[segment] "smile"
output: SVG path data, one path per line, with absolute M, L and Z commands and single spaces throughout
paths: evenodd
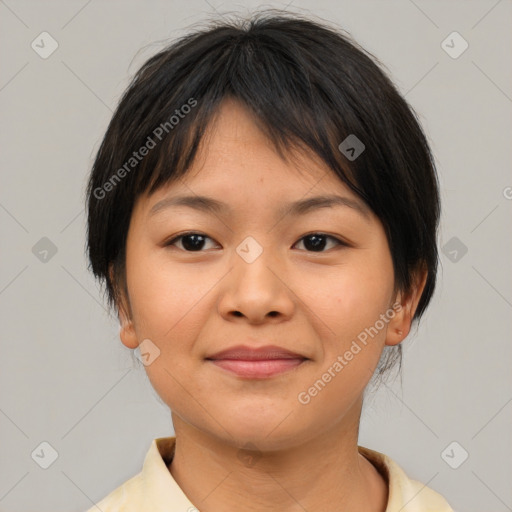
M 258 348 L 240 345 L 215 353 L 205 359 L 218 367 L 239 377 L 257 379 L 267 378 L 287 372 L 299 366 L 309 358 L 281 347 L 274 346 L 266 346 Z
M 254 360 L 232 359 L 224 359 L 208 360 L 212 363 L 222 369 L 235 374 L 240 377 L 258 379 L 271 377 L 280 374 L 284 373 L 301 365 L 306 360 L 302 358 L 287 358 L 285 359 L 264 359 Z

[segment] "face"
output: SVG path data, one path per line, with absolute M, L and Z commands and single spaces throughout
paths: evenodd
M 133 211 L 127 239 L 126 272 L 130 314 L 121 313 L 121 338 L 126 347 L 135 348 L 142 342 L 141 352 L 146 354 L 146 370 L 153 387 L 182 423 L 229 443 L 252 443 L 261 448 L 292 446 L 333 429 L 357 425 L 364 388 L 373 374 L 385 344 L 397 344 L 406 336 L 417 299 L 395 295 L 393 265 L 385 233 L 379 219 L 318 159 L 305 155 L 286 161 L 280 158 L 248 112 L 236 102 L 226 101 L 192 168 L 184 178 L 138 200 Z M 205 209 L 206 202 L 192 204 L 175 200 L 182 196 L 206 196 L 221 204 L 217 209 Z M 341 200 L 332 204 L 313 202 L 287 212 L 286 207 L 319 196 L 339 196 Z M 245 348 L 222 356 L 220 351 Z

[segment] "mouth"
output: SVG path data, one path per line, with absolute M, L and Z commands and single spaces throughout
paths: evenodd
M 243 378 L 256 379 L 263 379 L 285 373 L 298 367 L 305 362 L 308 358 L 302 355 L 277 346 L 268 346 L 257 348 L 253 348 L 245 346 L 238 346 L 213 354 L 205 359 L 223 370 Z

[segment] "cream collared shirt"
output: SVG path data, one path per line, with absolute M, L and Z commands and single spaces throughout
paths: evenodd
M 174 452 L 175 437 L 164 437 L 153 440 L 145 458 L 142 471 L 117 488 L 86 512 L 198 512 L 197 508 L 192 504 L 174 479 L 168 468 Z M 453 510 L 442 496 L 417 481 L 409 479 L 402 469 L 391 459 L 385 455 L 367 448 L 359 446 L 359 453 L 369 460 L 384 476 L 388 483 L 389 494 L 386 512 L 453 512 Z

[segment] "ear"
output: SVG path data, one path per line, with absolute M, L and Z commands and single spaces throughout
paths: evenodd
M 127 299 L 121 290 L 119 300 L 116 304 L 118 311 L 118 317 L 120 324 L 120 338 L 123 344 L 127 347 L 133 349 L 137 348 L 139 344 L 131 316 L 130 309 L 127 303 Z M 113 266 L 112 263 L 109 267 L 109 273 L 112 284 L 114 282 L 114 275 Z
M 416 271 L 409 291 L 405 292 L 398 292 L 392 307 L 395 313 L 394 317 L 389 321 L 385 344 L 389 346 L 393 346 L 397 345 L 405 339 L 410 331 L 413 318 L 426 283 L 428 272 L 426 268 L 422 267 Z

